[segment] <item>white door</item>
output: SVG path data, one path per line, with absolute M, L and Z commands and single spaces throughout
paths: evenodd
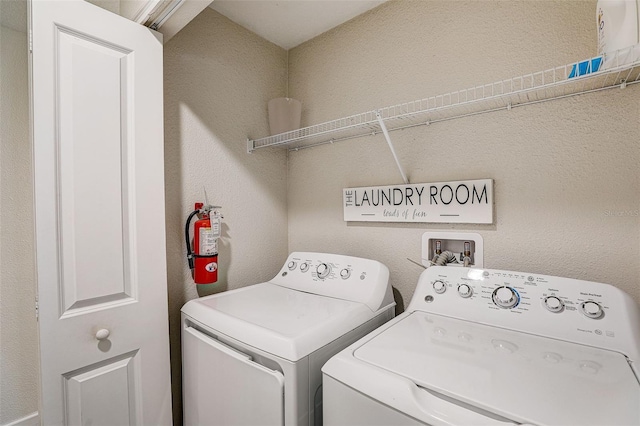
M 31 60 L 32 120 L 33 129 L 37 267 L 41 364 L 41 418 L 43 425 L 170 425 L 171 411 L 164 219 L 162 59 L 162 44 L 156 32 L 80 0 L 33 0 L 30 4 L 30 22 L 33 40 Z

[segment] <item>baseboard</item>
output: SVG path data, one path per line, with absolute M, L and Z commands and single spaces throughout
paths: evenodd
M 3 426 L 40 426 L 39 412 L 34 412 L 22 418 L 16 420 L 12 422 L 5 425 Z

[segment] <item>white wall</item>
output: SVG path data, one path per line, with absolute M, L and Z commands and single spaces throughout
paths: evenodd
M 494 178 L 496 222 L 492 225 L 374 224 L 345 223 L 342 219 L 341 188 L 401 183 L 401 178 L 382 136 L 368 137 L 290 153 L 289 166 L 289 250 L 331 251 L 377 259 L 390 266 L 392 285 L 399 290 L 406 306 L 411 297 L 421 269 L 405 258 L 420 259 L 420 237 L 425 230 L 477 231 L 484 237 L 485 267 L 529 271 L 606 282 L 624 289 L 640 303 L 640 216 L 640 145 L 640 84 L 626 89 L 598 93 L 390 133 L 399 157 L 413 183 L 484 178 Z M 549 68 L 596 55 L 595 1 L 392 1 L 290 51 L 290 95 L 303 101 L 303 126 Z
M 35 315 L 35 295 L 33 213 L 31 163 L 31 147 L 29 136 L 26 17 L 25 3 L 2 1 L 2 22 L 0 37 L 0 145 L 0 346 L 0 424 L 5 425 L 38 411 L 38 382 L 37 335 Z
M 197 297 L 196 287 L 191 278 L 185 259 L 184 222 L 196 201 L 202 201 L 202 188 L 206 188 L 211 203 L 223 206 L 223 234 L 219 257 L 219 283 L 212 287 L 206 286 L 202 293 L 223 291 L 268 280 L 276 274 L 287 255 L 286 152 L 277 151 L 246 154 L 246 135 L 260 136 L 268 133 L 267 103 L 270 98 L 283 96 L 286 88 L 286 52 L 225 18 L 207 7 L 199 16 L 165 45 L 165 163 L 168 274 L 174 415 L 180 417 L 180 308 L 187 300 Z

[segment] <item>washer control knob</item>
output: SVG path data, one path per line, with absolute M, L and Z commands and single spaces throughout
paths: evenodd
M 441 294 L 445 292 L 446 290 L 446 284 L 442 281 L 438 280 L 433 283 L 433 287 L 436 293 Z
M 500 307 L 505 309 L 509 309 L 513 308 L 518 305 L 519 301 L 519 295 L 512 287 L 502 286 L 493 291 L 492 298 L 495 304 Z
M 289 270 L 294 270 L 296 268 L 297 262 L 293 261 L 290 261 L 287 266 L 288 266 Z
M 305 262 L 301 264 L 300 267 L 301 272 L 305 272 L 308 271 L 309 267 L 309 263 L 307 262 Z
M 544 304 L 545 308 L 551 312 L 556 313 L 562 312 L 564 308 L 564 304 L 561 299 L 556 296 L 549 296 L 544 299 Z
M 325 263 L 321 263 L 317 266 L 316 270 L 318 278 L 323 279 L 327 277 L 330 273 L 331 269 L 329 265 Z
M 582 303 L 580 307 L 583 314 L 587 317 L 593 319 L 598 319 L 602 317 L 604 313 L 602 306 L 598 303 L 594 301 L 587 301 Z
M 473 292 L 472 288 L 469 285 L 465 284 L 460 284 L 458 287 L 458 293 L 461 297 L 466 298 L 468 298 L 472 296 Z
M 351 272 L 349 269 L 345 268 L 340 271 L 340 275 L 342 279 L 347 279 L 350 277 L 351 273 Z

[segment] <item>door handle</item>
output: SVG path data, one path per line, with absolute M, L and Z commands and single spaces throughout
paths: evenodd
M 439 418 L 448 419 L 454 425 L 458 420 L 461 424 L 492 425 L 502 425 L 506 426 L 519 424 L 508 419 L 471 405 L 452 398 L 410 382 L 413 390 L 413 395 L 416 402 L 423 410 L 432 413 L 437 413 Z
M 97 331 L 95 336 L 97 340 L 102 341 L 107 339 L 110 335 L 110 331 L 107 329 L 101 329 Z
M 273 370 L 265 366 L 254 361 L 252 356 L 244 353 L 202 332 L 197 329 L 190 326 L 187 326 L 183 331 L 189 334 L 215 349 L 228 355 L 242 362 L 264 371 L 277 378 L 278 381 L 284 383 L 284 377 L 283 373 L 277 370 Z

